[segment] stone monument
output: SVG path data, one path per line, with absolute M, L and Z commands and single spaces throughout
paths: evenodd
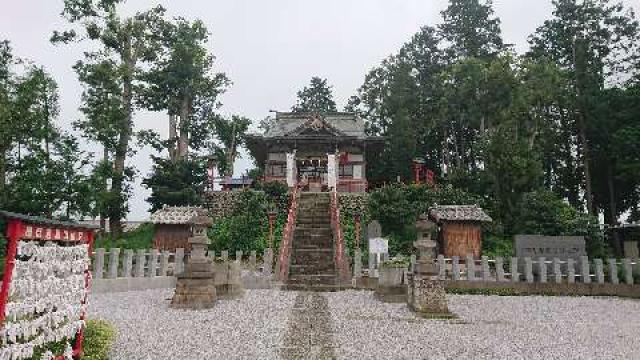
M 435 225 L 433 222 L 429 221 L 425 214 L 417 220 L 416 226 L 418 233 L 418 238 L 413 247 L 417 248 L 419 255 L 414 267 L 413 273 L 408 274 L 407 301 L 410 308 L 421 316 L 429 317 L 444 318 L 451 317 L 451 313 L 449 312 L 443 280 L 439 278 L 437 268 L 434 261 L 435 255 L 436 242 L 431 239 L 431 232 Z
M 210 242 L 206 235 L 206 229 L 212 225 L 212 220 L 208 217 L 202 216 L 198 216 L 193 219 L 192 230 L 192 236 L 188 240 L 191 247 L 190 257 L 182 273 L 177 274 L 177 280 L 175 292 L 169 307 L 181 309 L 206 309 L 215 306 L 216 296 L 215 277 L 212 266 L 212 260 L 206 256 L 206 250 L 207 246 Z

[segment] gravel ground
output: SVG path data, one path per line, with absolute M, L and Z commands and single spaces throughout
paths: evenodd
M 429 320 L 418 318 L 403 304 L 386 304 L 375 300 L 372 292 L 356 291 L 314 294 L 268 290 L 249 290 L 241 300 L 220 301 L 214 309 L 199 311 L 174 310 L 167 307 L 173 290 L 149 290 L 151 291 L 93 295 L 89 316 L 107 319 L 118 328 L 118 337 L 112 352 L 112 359 L 225 359 L 323 359 L 328 358 L 347 359 L 640 359 L 640 301 L 610 298 L 542 297 L 449 296 L 449 307 L 459 318 L 454 320 Z
M 640 359 L 640 301 L 611 298 L 539 297 L 449 296 L 449 307 L 459 318 L 455 320 L 427 320 L 418 318 L 403 304 L 385 304 L 375 300 L 372 292 L 346 291 L 326 294 L 332 318 L 335 353 L 339 359 L 578 359 Z
M 111 355 L 113 359 L 187 359 L 191 360 L 208 359 L 278 359 L 278 350 L 288 326 L 287 321 L 296 297 L 296 293 L 270 290 L 257 290 L 247 291 L 244 297 L 238 300 L 219 301 L 213 309 L 199 311 L 177 310 L 167 308 L 173 293 L 173 289 L 107 294 L 94 294 L 91 299 L 89 313 L 91 317 L 104 319 L 111 322 L 118 329 L 118 336 Z

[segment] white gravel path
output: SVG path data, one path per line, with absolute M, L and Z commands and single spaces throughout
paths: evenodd
M 419 319 L 403 304 L 384 304 L 374 299 L 373 292 L 346 291 L 327 294 L 332 319 L 335 354 L 340 359 L 640 359 L 640 301 L 612 298 L 548 297 L 449 296 L 449 307 L 460 319 L 448 321 Z
M 91 318 L 101 318 L 113 323 L 119 332 L 112 353 L 112 359 L 187 359 L 191 360 L 208 359 L 278 359 L 278 348 L 287 329 L 287 320 L 297 293 L 271 290 L 255 290 L 247 291 L 244 297 L 238 300 L 219 301 L 213 309 L 198 311 L 176 310 L 167 308 L 174 290 L 148 290 L 150 291 L 107 294 L 94 294 L 91 299 L 89 313 Z

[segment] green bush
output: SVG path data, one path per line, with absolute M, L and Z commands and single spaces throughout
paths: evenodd
M 108 249 L 112 248 L 135 249 L 147 249 L 153 247 L 153 238 L 155 230 L 154 224 L 150 223 L 143 223 L 135 229 L 131 231 L 123 233 L 121 237 L 114 240 L 109 233 L 101 236 L 98 236 L 94 242 L 94 248 L 103 248 Z
M 83 360 L 108 360 L 108 355 L 112 344 L 116 336 L 116 332 L 112 325 L 103 320 L 88 320 L 86 326 L 83 347 L 84 353 L 82 357 Z

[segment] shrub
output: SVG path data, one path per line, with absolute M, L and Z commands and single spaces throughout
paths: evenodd
M 112 344 L 116 336 L 116 331 L 109 323 L 103 320 L 88 320 L 85 330 L 85 337 L 83 345 L 84 353 L 82 357 L 83 360 L 108 360 L 108 355 Z
M 112 248 L 135 249 L 148 249 L 153 247 L 153 238 L 155 230 L 155 227 L 153 223 L 144 223 L 133 230 L 123 233 L 121 237 L 117 239 L 113 239 L 110 234 L 103 235 L 96 238 L 94 242 L 94 248 L 103 248 L 108 249 Z

